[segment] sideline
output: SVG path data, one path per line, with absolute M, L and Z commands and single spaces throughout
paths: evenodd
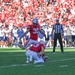
M 75 60 L 75 58 L 68 58 L 66 59 L 54 60 L 48 62 L 53 62 L 64 61 Z

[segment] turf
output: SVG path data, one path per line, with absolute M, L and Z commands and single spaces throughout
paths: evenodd
M 22 50 L 18 48 L 3 48 L 5 49 L 0 49 L 0 75 L 75 75 L 75 49 L 73 48 L 66 48 L 64 49 L 65 53 L 63 54 L 61 53 L 59 48 L 56 49 L 56 53 L 55 54 L 51 54 L 52 49 L 48 48 L 47 48 L 45 52 L 47 53 L 44 55 L 48 56 L 48 57 L 47 61 L 43 64 L 37 64 L 29 63 L 31 64 L 26 64 L 26 61 L 25 50 Z

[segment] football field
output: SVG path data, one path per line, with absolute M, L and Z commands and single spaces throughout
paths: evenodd
M 31 64 L 26 64 L 26 61 L 25 50 L 22 50 L 18 48 L 0 48 L 0 75 L 75 75 L 75 48 L 64 48 L 65 53 L 63 55 L 58 47 L 56 50 L 56 53 L 55 54 L 51 54 L 52 50 L 52 48 L 47 48 L 45 52 L 47 53 L 44 55 L 48 56 L 48 57 L 47 61 L 43 64 L 37 64 L 29 63 Z

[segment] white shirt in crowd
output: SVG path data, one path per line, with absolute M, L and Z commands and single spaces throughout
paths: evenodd
M 75 27 L 74 25 L 71 29 L 72 35 L 75 35 Z

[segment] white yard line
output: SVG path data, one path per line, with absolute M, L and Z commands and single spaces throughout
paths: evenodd
M 10 56 L 14 56 L 12 57 L 17 56 L 25 56 L 23 55 L 9 55 L 7 56 L 5 55 L 0 57 L 5 57 L 5 58 Z
M 29 64 L 14 64 L 12 65 L 4 66 L 0 66 L 0 68 L 4 68 L 11 67 L 22 66 L 27 66 Z
M 69 66 L 67 65 L 61 65 L 60 67 L 62 68 L 67 67 Z
M 45 65 L 43 64 L 37 64 L 39 65 L 35 65 L 35 67 L 41 67 Z
M 66 59 L 54 60 L 48 62 L 53 62 L 64 61 L 75 60 L 75 58 L 68 58 Z
M 13 65 L 1 66 L 0 67 L 1 68 L 6 68 L 9 67 L 7 68 L 11 67 L 22 66 L 26 66 L 30 64 L 11 64 Z M 75 60 L 75 58 L 66 58 L 68 59 L 63 59 L 57 60 L 47 61 L 49 62 L 53 62 L 64 61 Z M 37 66 L 34 67 L 45 66 L 41 64 Z M 60 67 L 65 67 L 65 65 L 61 65 Z M 68 66 L 67 64 L 66 67 Z

